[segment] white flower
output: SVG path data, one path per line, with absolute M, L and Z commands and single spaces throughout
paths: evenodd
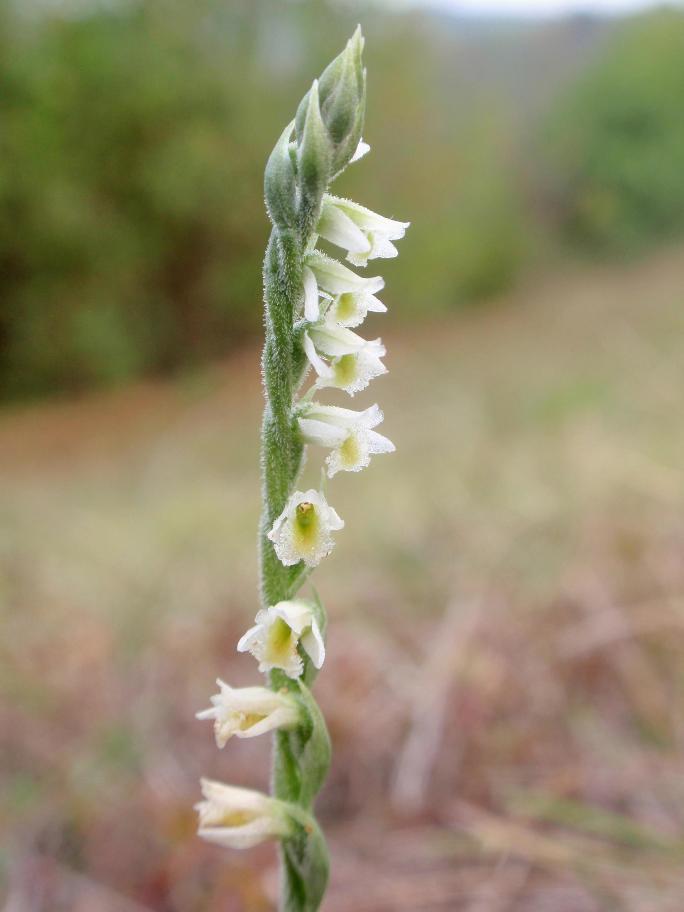
M 299 721 L 299 713 L 296 702 L 292 697 L 284 693 L 275 692 L 265 687 L 233 688 L 221 680 L 216 679 L 221 692 L 211 697 L 212 707 L 197 713 L 196 719 L 214 719 L 214 729 L 217 746 L 223 748 L 232 735 L 242 738 L 254 737 L 274 729 L 294 727 Z
M 309 322 L 318 322 L 322 316 L 320 301 L 321 295 L 328 300 L 326 316 L 341 326 L 354 327 L 361 324 L 369 311 L 386 312 L 387 308 L 372 292 L 383 288 L 384 280 L 379 276 L 359 284 L 357 276 L 341 264 L 336 264 L 343 273 L 336 274 L 329 270 L 323 269 L 316 270 L 328 287 L 338 288 L 347 286 L 349 290 L 341 291 L 331 294 L 323 285 L 319 288 L 316 272 L 308 266 L 304 266 L 303 273 L 304 303 L 304 318 Z M 345 280 L 344 272 L 351 276 L 351 280 Z
M 381 359 L 387 352 L 379 339 L 369 342 L 359 351 L 335 357 L 328 363 L 317 357 L 312 342 L 308 349 L 305 335 L 305 349 L 310 360 L 319 376 L 315 385 L 317 389 L 334 388 L 343 390 L 351 396 L 367 387 L 372 379 L 388 372 Z
M 303 661 L 298 650 L 300 643 L 316 668 L 321 668 L 325 658 L 325 648 L 321 632 L 310 603 L 300 599 L 288 601 L 283 601 L 257 613 L 254 626 L 243 635 L 236 648 L 240 652 L 250 651 L 259 662 L 259 671 L 266 672 L 273 668 L 279 668 L 292 678 L 298 678 L 303 672 Z
M 349 292 L 358 293 L 374 294 L 384 287 L 384 280 L 381 276 L 367 277 L 360 276 L 338 261 L 327 256 L 317 251 L 313 251 L 306 258 L 306 265 L 313 274 L 319 288 L 333 296 Z
M 245 849 L 250 848 L 268 839 L 287 837 L 291 831 L 291 824 L 281 802 L 253 790 L 226 785 L 212 780 L 202 779 L 201 784 L 204 799 L 195 805 L 199 818 L 198 835 L 208 841 L 228 848 Z
M 359 390 L 364 389 L 373 378 L 387 372 L 381 360 L 386 351 L 380 339 L 368 341 L 347 328 L 338 325 L 330 320 L 324 320 L 310 327 L 303 335 L 303 346 L 308 359 L 318 375 L 317 388 L 331 387 L 343 389 L 352 395 Z M 326 356 L 330 361 L 324 360 L 321 355 Z
M 350 160 L 350 163 L 354 163 L 364 157 L 370 150 L 370 145 L 361 138 L 354 154 Z
M 358 266 L 365 266 L 370 258 L 391 258 L 397 256 L 397 251 L 392 241 L 403 237 L 409 224 L 384 217 L 354 202 L 325 194 L 321 214 L 316 231 L 322 237 L 347 251 L 349 261 Z
M 301 559 L 310 567 L 316 566 L 320 560 L 331 552 L 335 545 L 330 532 L 341 530 L 345 524 L 333 508 L 329 506 L 323 495 L 311 488 L 306 492 L 296 492 L 291 496 L 282 513 L 276 520 L 267 536 L 273 543 L 277 556 L 285 566 L 296 565 Z
M 383 415 L 377 404 L 362 412 L 331 406 L 324 406 L 314 402 L 306 406 L 298 421 L 303 438 L 306 443 L 317 444 L 331 448 L 331 452 L 326 460 L 328 477 L 332 477 L 339 471 L 359 471 L 370 463 L 371 455 L 395 451 L 394 444 L 387 438 L 373 430 L 383 419 Z

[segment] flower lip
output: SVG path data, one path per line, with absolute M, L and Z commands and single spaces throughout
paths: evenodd
M 335 388 L 343 390 L 353 397 L 355 393 L 366 388 L 373 379 L 387 373 L 387 369 L 381 360 L 386 350 L 379 339 L 367 343 L 366 347 L 355 353 L 351 353 L 332 359 L 330 365 L 325 364 L 326 372 L 318 372 L 318 378 L 315 384 L 316 389 Z
M 376 296 L 366 291 L 359 292 L 345 292 L 334 297 L 328 311 L 327 316 L 341 326 L 353 328 L 361 324 L 369 312 L 386 312 L 387 308 Z

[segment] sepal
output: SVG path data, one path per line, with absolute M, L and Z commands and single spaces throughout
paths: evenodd
M 331 147 L 326 128 L 322 118 L 319 103 L 318 81 L 316 79 L 308 95 L 308 103 L 302 135 L 297 152 L 301 197 L 301 230 L 304 235 L 308 234 L 319 215 L 323 197 L 330 178 L 331 156 Z

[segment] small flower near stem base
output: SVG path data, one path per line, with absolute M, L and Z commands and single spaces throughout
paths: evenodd
M 395 258 L 398 252 L 392 241 L 402 238 L 410 224 L 387 218 L 352 201 L 325 194 L 322 210 L 316 230 L 320 236 L 347 251 L 347 259 L 356 266 L 365 266 L 370 258 Z
M 252 790 L 227 785 L 207 779 L 201 779 L 203 799 L 195 807 L 199 816 L 198 835 L 205 840 L 227 848 L 247 849 L 269 839 L 286 837 L 291 834 L 292 824 L 285 809 L 279 801 Z
M 306 492 L 296 491 L 290 498 L 268 534 L 268 538 L 273 544 L 279 560 L 286 566 L 292 566 L 303 560 L 307 566 L 314 567 L 333 550 L 334 542 L 331 533 L 340 530 L 344 527 L 344 522 L 319 492 L 311 489 Z
M 348 471 L 357 472 L 369 465 L 371 455 L 394 452 L 395 446 L 390 440 L 372 429 L 382 422 L 383 415 L 377 404 L 362 412 L 331 406 L 324 406 L 315 402 L 307 405 L 297 421 L 305 443 L 322 445 L 332 449 L 326 460 L 328 477 L 332 478 L 338 471 Z
M 304 600 L 297 599 L 282 602 L 258 612 L 255 618 L 255 625 L 242 636 L 236 649 L 241 652 L 250 651 L 259 662 L 259 671 L 266 672 L 278 667 L 294 680 L 302 675 L 303 667 L 303 660 L 298 648 L 300 644 L 316 668 L 321 668 L 325 658 L 325 648 L 322 634 L 310 603 Z
M 213 719 L 216 744 L 222 749 L 233 734 L 240 738 L 251 738 L 275 729 L 295 727 L 300 721 L 300 713 L 295 700 L 286 694 L 273 691 L 264 687 L 233 688 L 221 680 L 216 679 L 221 692 L 211 697 L 212 707 L 197 713 L 195 717 L 201 720 Z

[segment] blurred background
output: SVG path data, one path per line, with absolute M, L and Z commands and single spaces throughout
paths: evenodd
M 681 912 L 684 899 L 684 487 L 681 394 L 684 372 L 684 13 L 679 6 L 625 11 L 612 2 L 345 3 L 319 0 L 0 0 L 0 908 L 5 912 L 261 912 L 273 908 L 277 866 L 273 845 L 233 854 L 199 842 L 192 808 L 201 774 L 262 789 L 269 778 L 266 741 L 241 741 L 217 752 L 209 725 L 194 720 L 220 676 L 234 684 L 255 683 L 253 659 L 235 654 L 235 642 L 256 612 L 261 261 L 268 232 L 261 187 L 265 159 L 309 84 L 360 21 L 367 38 L 369 97 L 366 137 L 374 151 L 339 180 L 335 192 L 413 224 L 396 261 L 382 263 L 389 314 L 370 321 L 388 345 L 390 373 L 353 404 L 380 401 L 398 451 L 357 476 L 336 477 L 331 498 L 348 525 L 315 580 L 330 612 L 329 658 L 316 687 L 334 741 L 334 765 L 318 806 L 335 861 L 326 912 Z

